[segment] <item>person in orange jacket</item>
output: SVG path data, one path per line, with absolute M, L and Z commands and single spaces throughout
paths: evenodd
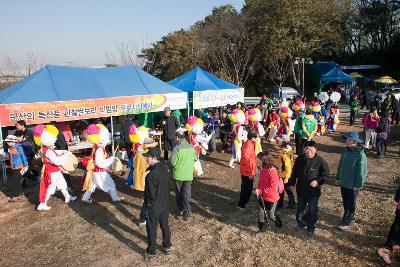
M 239 209 L 243 211 L 251 196 L 253 187 L 254 178 L 256 174 L 257 164 L 256 145 L 256 141 L 259 135 L 253 130 L 248 131 L 248 140 L 244 143 L 241 154 L 242 154 L 240 164 L 240 172 L 242 181 L 241 186 L 240 198 L 238 204 Z

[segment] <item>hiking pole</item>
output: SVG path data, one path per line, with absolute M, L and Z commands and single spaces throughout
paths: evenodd
M 268 223 L 268 219 L 267 212 L 266 210 L 264 201 L 262 197 L 259 197 L 261 200 L 264 213 L 265 219 L 265 223 L 269 224 Z

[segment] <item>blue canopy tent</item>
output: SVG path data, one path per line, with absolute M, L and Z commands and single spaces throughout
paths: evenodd
M 308 72 L 309 84 L 311 87 L 317 88 L 318 94 L 321 90 L 321 87 L 325 84 L 329 82 L 336 82 L 351 83 L 355 81 L 353 77 L 347 74 L 342 71 L 340 65 L 333 61 L 323 62 L 319 61 L 317 63 L 310 65 Z
M 320 81 L 323 82 L 353 82 L 356 80 L 353 77 L 345 73 L 340 69 L 339 68 L 335 68 L 323 75 L 321 75 Z
M 244 101 L 244 89 L 238 86 L 223 80 L 215 76 L 199 67 L 197 67 L 192 70 L 168 82 L 169 84 L 189 93 L 189 98 L 193 99 L 193 109 L 198 109 L 211 107 L 224 106 L 228 104 L 233 104 Z
M 63 121 L 103 117 L 109 117 L 130 114 L 136 114 L 163 110 L 167 105 L 173 109 L 185 108 L 187 101 L 187 93 L 180 90 L 154 77 L 136 66 L 127 66 L 107 68 L 88 68 L 47 65 L 28 77 L 0 91 L 1 126 L 14 125 L 17 120 L 22 119 L 26 120 L 27 124 L 37 124 L 52 121 Z
M 180 90 L 164 82 L 153 76 L 136 66 L 127 66 L 106 68 L 93 68 L 71 67 L 51 65 L 47 65 L 28 77 L 0 91 L 0 104 L 28 103 L 79 100 L 102 98 L 108 98 L 126 96 L 140 96 L 158 94 L 168 94 L 172 93 L 185 94 Z

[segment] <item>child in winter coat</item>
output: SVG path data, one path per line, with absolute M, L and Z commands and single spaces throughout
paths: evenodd
M 294 195 L 291 189 L 291 186 L 295 186 L 289 182 L 290 176 L 291 178 L 292 169 L 294 162 L 294 152 L 291 146 L 287 143 L 283 141 L 281 148 L 278 160 L 278 166 L 279 176 L 283 179 L 284 185 L 284 191 L 280 194 L 280 198 L 277 205 L 278 209 L 283 207 L 284 198 L 285 190 L 289 198 L 288 199 L 289 203 L 287 208 L 293 209 L 295 206 L 295 200 Z
M 384 110 L 386 111 L 382 111 L 382 116 L 380 119 L 379 123 L 379 127 L 376 129 L 377 133 L 376 141 L 377 157 L 380 157 L 386 155 L 386 152 L 387 142 L 389 138 L 390 130 L 391 119 L 389 110 Z
M 261 159 L 262 163 L 262 168 L 260 172 L 258 184 L 256 191 L 257 196 L 258 200 L 258 224 L 260 233 L 267 231 L 269 227 L 268 218 L 273 221 L 279 230 L 282 226 L 282 222 L 278 215 L 275 212 L 278 200 L 279 200 L 279 194 L 283 192 L 283 183 L 279 176 L 277 169 L 274 166 L 274 162 L 273 158 L 267 155 L 263 155 Z

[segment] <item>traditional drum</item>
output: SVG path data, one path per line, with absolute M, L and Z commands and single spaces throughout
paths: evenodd
M 119 158 L 115 158 L 113 163 L 112 166 L 112 171 L 116 174 L 120 174 L 122 172 L 123 168 L 123 166 L 120 159 Z
M 62 166 L 59 167 L 63 168 L 61 169 L 67 172 L 71 172 L 75 170 L 78 165 L 78 161 L 75 155 L 71 153 L 69 153 L 67 157 L 67 158 Z

